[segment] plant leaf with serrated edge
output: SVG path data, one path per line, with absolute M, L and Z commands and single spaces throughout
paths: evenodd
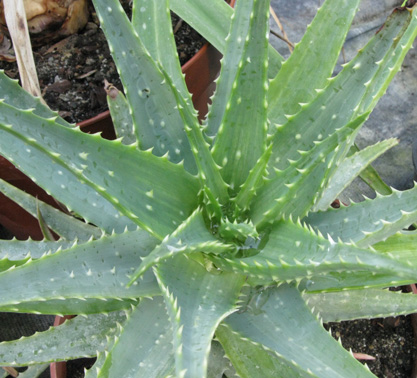
M 326 210 L 342 191 L 364 170 L 377 158 L 389 149 L 398 144 L 398 139 L 388 139 L 366 148 L 350 156 L 343 160 L 331 178 L 326 188 L 317 202 L 312 209 L 311 211 Z
M 165 306 L 164 301 L 162 297 L 156 297 L 152 299 L 144 298 L 132 311 L 123 325 L 119 336 L 116 340 L 112 348 L 107 355 L 104 363 L 98 372 L 97 378 L 104 377 L 156 378 L 165 377 L 174 372 L 174 355 L 172 347 L 172 327 Z
M 269 109 L 268 115 L 271 122 L 281 124 L 286 121 L 285 115 L 293 115 L 301 109 L 300 103 L 307 103 L 313 100 L 317 94 L 315 90 L 323 88 L 327 83 L 327 79 L 331 76 L 353 19 L 361 0 L 327 0 L 319 9 L 314 19 L 307 29 L 300 43 L 296 44 L 291 56 L 284 62 L 278 74 L 270 83 L 269 95 L 268 99 Z
M 105 314 L 90 315 L 86 317 L 79 316 L 75 318 L 68 320 L 62 325 L 58 327 L 52 327 L 46 331 L 37 333 L 32 336 L 22 338 L 18 340 L 0 343 L 0 366 L 24 366 L 33 364 L 95 356 L 98 351 L 104 350 L 107 344 L 106 337 L 114 337 L 118 332 L 116 323 L 121 323 L 125 321 L 126 315 L 122 312 L 117 311 Z
M 266 296 L 268 300 L 262 300 L 260 307 L 251 311 L 230 315 L 224 322 L 231 330 L 252 341 L 261 344 L 277 353 L 281 358 L 286 360 L 288 365 L 296 365 L 298 368 L 322 378 L 376 377 L 359 362 L 336 341 L 328 334 L 314 317 L 304 302 L 299 291 L 292 286 L 284 284 L 279 287 L 275 287 L 263 290 L 259 295 Z
M 278 171 L 259 189 L 250 206 L 250 216 L 254 224 L 261 230 L 274 221 L 286 216 L 298 217 L 303 218 L 313 205 L 317 197 L 324 188 L 325 179 L 335 168 L 335 163 L 344 151 L 345 146 L 350 144 L 358 130 L 367 118 L 369 114 L 364 114 L 322 141 L 317 143 L 310 151 L 301 153 L 301 158 L 283 171 Z
M 66 121 L 58 115 L 58 112 L 53 111 L 42 103 L 38 97 L 34 97 L 24 90 L 22 88 L 19 84 L 18 80 L 12 80 L 5 74 L 3 70 L 0 70 L 0 84 L 1 98 L 5 103 L 22 110 L 31 110 L 35 114 L 43 118 L 53 118 L 58 123 L 64 126 L 71 127 L 75 126 Z
M 292 377 L 305 378 L 318 377 L 301 369 L 295 364 L 288 361 L 270 349 L 245 337 L 234 331 L 228 325 L 223 322 L 219 326 L 216 331 L 216 338 L 220 341 L 226 352 L 226 356 L 231 360 L 240 377 L 257 377 L 261 373 L 263 378 L 285 378 Z
M 104 233 L 98 228 L 81 221 L 60 211 L 49 205 L 36 199 L 32 196 L 8 183 L 5 181 L 0 179 L 0 191 L 9 198 L 18 204 L 33 216 L 37 218 L 37 207 L 38 207 L 47 225 L 50 228 L 63 238 L 70 241 L 76 241 L 74 240 L 84 241 L 89 240 L 91 237 L 98 238 Z
M 221 52 L 225 54 L 226 45 L 226 41 L 229 31 L 233 13 L 233 9 L 222 0 L 170 0 L 170 7 L 175 13 L 192 27 Z M 268 78 L 273 78 L 279 70 L 284 59 L 277 51 L 276 49 L 269 45 L 269 61 Z
M 113 57 L 119 70 L 127 99 L 129 103 L 136 135 L 139 145 L 142 150 L 152 149 L 153 153 L 158 156 L 165 155 L 168 151 L 168 159 L 176 164 L 184 160 L 184 166 L 190 173 L 195 173 L 195 161 L 185 133 L 182 119 L 177 110 L 178 104 L 170 87 L 165 85 L 165 79 L 162 73 L 137 34 L 118 0 L 93 0 L 102 28 L 105 34 Z M 111 25 L 118 25 L 116 34 Z
M 202 209 L 197 209 L 194 213 L 175 230 L 172 234 L 167 236 L 160 245 L 159 245 L 148 255 L 143 259 L 139 267 L 133 275 L 130 282 L 134 282 L 152 266 L 165 260 L 176 254 L 199 252 L 218 254 L 235 250 L 235 246 L 223 243 L 214 236 L 207 227 L 203 216 Z
M 343 241 L 348 242 L 352 241 L 361 247 L 367 247 L 387 238 L 391 235 L 417 221 L 417 203 L 415 199 L 417 194 L 417 187 L 403 191 L 398 191 L 394 189 L 392 195 L 384 196 L 378 194 L 376 198 L 372 200 L 368 199 L 362 202 L 354 203 L 346 207 L 342 203 L 339 209 L 330 208 L 323 212 L 311 213 L 302 221 L 319 231 L 325 236 L 330 235 L 334 240 L 339 238 Z
M 159 241 L 142 230 L 138 230 L 104 237 L 98 240 L 84 243 L 26 263 L 13 269 L 0 273 L 0 286 L 2 290 L 2 295 L 0 299 L 0 311 L 17 311 L 30 312 L 37 311 L 47 313 L 87 313 L 102 312 L 101 307 L 96 305 L 102 300 L 104 306 L 108 300 L 129 299 L 160 294 L 156 280 L 151 272 L 145 273 L 142 278 L 133 284 L 130 288 L 126 288 L 130 276 L 135 270 L 140 257 L 145 257 Z M 84 300 L 88 298 L 97 299 L 95 307 Z M 23 291 L 22 286 L 29 279 L 32 284 Z M 74 308 L 70 308 L 66 302 L 71 300 Z M 46 282 L 44 277 L 49 277 Z
M 381 178 L 376 170 L 370 165 L 361 172 L 360 177 L 368 186 L 377 192 L 384 195 L 388 195 L 392 193 L 391 189 Z M 361 150 L 354 144 L 353 144 L 348 155 L 359 152 Z
M 189 92 L 186 85 L 179 61 L 172 27 L 170 10 L 169 6 L 170 0 L 151 1 L 145 2 L 137 0 L 133 1 L 132 18 L 132 24 L 144 45 L 154 60 L 158 62 L 171 79 L 177 89 L 181 94 L 184 99 L 191 100 Z
M 107 94 L 107 102 L 111 116 L 116 135 L 118 138 L 122 138 L 122 143 L 128 145 L 133 144 L 137 142 L 135 132 L 134 134 L 133 122 L 132 117 L 130 113 L 130 108 L 128 103 L 124 94 L 111 84 L 105 81 L 105 90 Z
M 273 226 L 266 245 L 257 255 L 239 259 L 223 259 L 217 256 L 210 256 L 215 265 L 227 271 L 231 271 L 249 276 L 249 280 L 252 285 L 259 284 L 267 285 L 273 282 L 292 281 L 299 281 L 304 278 L 314 281 L 335 273 L 341 277 L 341 282 L 345 278 L 342 272 L 350 275 L 349 282 L 345 287 L 354 287 L 361 288 L 365 286 L 372 286 L 374 282 L 374 275 L 379 274 L 379 281 L 375 281 L 375 286 L 381 286 L 381 280 L 385 279 L 385 285 L 389 286 L 400 277 L 405 281 L 416 279 L 417 275 L 415 268 L 405 263 L 397 261 L 389 256 L 339 242 L 330 241 L 301 226 L 290 221 L 280 221 Z M 331 278 L 327 282 L 328 290 L 333 289 Z M 368 274 L 368 278 L 363 278 L 364 272 Z M 334 285 L 340 285 L 340 281 L 336 280 Z M 357 273 L 360 277 L 356 278 Z
M 173 327 L 176 368 L 176 376 L 193 377 L 205 377 L 211 341 L 215 330 L 220 322 L 236 309 L 235 305 L 241 288 L 246 277 L 224 272 L 218 275 L 211 274 L 199 264 L 183 255 L 177 255 L 161 264 L 154 270 L 168 309 Z
M 227 377 L 236 376 L 236 372 L 230 360 L 225 356 L 225 352 L 223 348 L 219 342 L 214 339 L 211 344 L 209 359 L 208 361 L 207 378 L 222 378 Z M 215 331 L 217 332 L 219 328 Z
M 269 0 L 237 2 L 235 13 L 227 43 L 227 51 L 224 57 L 215 95 L 208 115 L 206 133 L 211 136 L 216 135 L 212 151 L 213 159 L 222 167 L 221 172 L 223 178 L 230 186 L 231 191 L 237 192 L 247 178 L 250 171 L 266 149 L 267 125 L 267 109 L 268 105 L 266 99 L 268 86 L 267 75 L 267 58 L 269 7 Z M 257 93 L 257 96 L 250 96 L 251 93 Z
M 361 290 L 354 290 L 326 293 L 302 293 L 302 297 L 313 312 L 324 322 L 336 322 L 348 320 L 361 319 L 380 318 L 392 316 L 406 315 L 417 312 L 417 295 L 410 293 L 404 293 L 382 289 L 365 289 Z
M 13 118 L 16 123 L 12 129 L 0 122 L 0 129 L 4 131 L 0 143 L 0 148 L 5 155 L 12 154 L 15 161 L 29 171 L 33 171 L 32 156 L 40 152 L 49 161 L 44 163 L 53 171 L 46 174 L 36 166 L 32 175 L 36 176 L 40 185 L 49 190 L 63 203 L 67 205 L 68 198 L 59 198 L 74 186 L 77 191 L 76 198 L 81 202 L 78 191 L 79 181 L 86 183 L 115 207 L 138 224 L 161 239 L 176 228 L 195 208 L 197 203 L 198 181 L 184 170 L 183 166 L 170 163 L 167 159 L 154 156 L 150 151 L 141 151 L 132 146 L 126 146 L 118 141 L 108 141 L 97 135 L 92 135 L 58 125 L 51 121 L 37 117 L 30 113 L 18 111 L 0 102 L 0 121 Z M 64 181 L 57 185 L 59 177 L 56 173 L 56 169 L 70 171 L 76 178 L 69 182 Z M 84 207 L 75 212 L 85 215 Z M 104 217 L 99 211 L 95 218 Z M 24 145 L 15 153 L 19 143 Z M 94 202 L 88 206 L 94 207 Z M 52 174 L 55 179 L 51 180 Z
M 299 113 L 289 117 L 283 127 L 279 127 L 271 139 L 274 145 L 271 160 L 270 171 L 271 175 L 273 168 L 285 169 L 288 165 L 288 159 L 296 160 L 299 150 L 309 150 L 315 140 L 326 137 L 359 115 L 372 110 L 378 100 L 386 90 L 391 80 L 400 67 L 405 56 L 417 34 L 417 7 L 412 10 L 396 10 L 388 19 L 382 28 L 357 55 L 353 60 L 349 62 L 335 78 L 329 79 L 329 83 L 324 89 L 320 90 L 316 98 L 308 104 L 303 105 Z

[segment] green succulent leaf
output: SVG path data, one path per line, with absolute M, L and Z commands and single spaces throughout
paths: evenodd
M 183 19 L 198 32 L 202 35 L 221 52 L 224 54 L 226 51 L 226 42 L 230 27 L 233 9 L 226 4 L 224 0 L 170 0 L 170 7 L 179 17 Z M 276 75 L 285 59 L 269 44 L 269 64 L 268 77 L 271 79 Z
M 30 260 L 25 264 L 0 273 L 0 284 L 3 293 L 0 300 L 0 311 L 18 311 L 66 314 L 83 313 L 92 313 L 106 311 L 106 302 L 111 301 L 110 306 L 114 308 L 114 301 L 124 299 L 133 299 L 143 296 L 158 295 L 160 292 L 152 272 L 145 273 L 141 279 L 133 284 L 130 288 L 126 288 L 129 278 L 136 268 L 138 260 L 146 255 L 154 248 L 158 241 L 143 230 L 105 236 L 98 240 L 85 243 L 47 255 L 35 260 Z M 85 300 L 89 298 L 96 300 L 91 303 Z M 30 285 L 24 284 L 29 279 Z M 74 306 L 71 310 L 70 303 Z M 46 283 L 44 277 L 48 277 Z
M 321 318 L 323 322 L 341 322 L 339 321 L 367 318 L 379 318 L 393 316 L 406 315 L 417 312 L 417 296 L 411 293 L 404 293 L 382 289 L 365 289 L 361 290 L 357 290 L 326 293 L 303 293 L 303 297 L 306 303 L 317 316 Z
M 66 240 L 73 241 L 77 240 L 82 241 L 89 240 L 91 237 L 98 238 L 104 233 L 98 228 L 81 221 L 45 203 L 38 200 L 25 192 L 18 189 L 5 181 L 0 179 L 0 191 L 22 207 L 28 212 L 35 217 L 38 217 L 38 210 L 42 215 L 43 219 L 49 227 L 59 235 Z
M 334 175 L 331 178 L 320 198 L 314 206 L 312 210 L 315 211 L 322 210 L 326 210 L 342 191 L 360 174 L 376 159 L 389 149 L 398 144 L 398 140 L 394 139 L 388 139 L 366 148 L 350 156 L 342 161 Z
M 360 177 L 368 186 L 377 192 L 383 195 L 388 195 L 392 193 L 391 189 L 381 178 L 376 170 L 370 165 L 369 165 L 361 172 Z M 349 155 L 351 155 L 360 151 L 360 149 L 355 145 L 357 144 L 353 144 L 350 150 Z
M 304 217 L 311 208 L 323 189 L 327 177 L 333 171 L 339 156 L 345 152 L 344 146 L 352 142 L 356 132 L 367 118 L 368 114 L 364 114 L 322 141 L 317 141 L 315 147 L 306 152 L 300 152 L 301 158 L 283 171 L 278 171 L 259 189 L 250 206 L 250 216 L 255 225 L 261 230 L 274 221 L 284 217 Z
M 323 89 L 327 83 L 327 79 L 331 76 L 353 19 L 361 0 L 345 0 L 341 1 L 327 0 L 318 11 L 314 19 L 307 29 L 300 43 L 296 44 L 293 53 L 283 64 L 277 76 L 270 82 L 269 99 L 269 117 L 271 122 L 281 124 L 286 122 L 286 116 L 295 114 L 301 110 L 301 104 L 309 103 L 317 96 L 316 89 Z
M 128 315 L 127 319 L 121 327 L 120 335 L 116 336 L 114 344 L 112 348 L 106 356 L 103 366 L 97 372 L 97 378 L 102 377 L 146 377 L 153 378 L 164 377 L 174 372 L 175 368 L 175 363 L 173 350 L 171 342 L 172 338 L 172 327 L 165 306 L 162 296 L 151 299 L 144 298 Z
M 223 348 L 219 342 L 213 340 L 211 344 L 210 353 L 208 362 L 207 377 L 210 378 L 224 378 L 224 376 L 229 377 L 235 376 L 236 372 L 230 360 L 225 356 L 225 352 Z
M 137 142 L 136 137 L 134 133 L 132 115 L 131 117 L 129 104 L 124 94 L 111 84 L 107 82 L 105 88 L 107 95 L 107 102 L 111 116 L 114 126 L 116 135 L 118 138 L 122 138 L 122 143 L 128 145 L 133 144 Z
M 42 159 L 51 159 L 55 164 L 47 164 L 53 173 L 38 170 L 33 174 L 39 177 L 40 185 L 44 183 L 60 201 L 67 205 L 68 190 L 78 190 L 79 183 L 86 183 L 115 207 L 138 224 L 160 238 L 173 231 L 196 206 L 198 187 L 198 181 L 186 172 L 182 166 L 170 163 L 167 159 L 154 156 L 150 151 L 139 151 L 133 146 L 127 146 L 118 141 L 107 141 L 96 135 L 85 134 L 73 129 L 60 126 L 49 120 L 39 118 L 28 112 L 19 112 L 4 104 L 0 104 L 1 113 L 0 122 L 11 117 L 19 121 L 19 127 L 10 128 L 0 123 L 0 130 L 6 131 L 0 142 L 1 151 L 15 151 L 15 145 L 24 144 L 19 153 L 14 155 L 14 160 L 29 170 L 32 166 L 32 156 L 42 153 Z M 59 181 L 60 172 L 70 171 L 74 178 L 69 182 Z M 101 218 L 103 214 L 94 209 L 94 215 L 96 219 Z M 54 184 L 50 179 L 52 175 L 58 178 Z M 87 204 L 90 208 L 94 208 L 97 202 Z M 77 205 L 78 212 L 84 214 L 84 210 Z M 120 217 L 118 213 L 114 215 L 116 221 Z M 87 197 L 84 202 L 91 202 Z M 66 195 L 64 199 L 58 197 Z M 162 218 L 159 214 L 165 214 Z
M 211 342 L 215 330 L 220 322 L 231 313 L 236 310 L 235 305 L 244 281 L 244 276 L 226 273 L 212 274 L 199 264 L 183 255 L 177 255 L 156 267 L 156 275 L 167 305 L 174 331 L 174 343 L 176 372 L 177 376 L 190 377 L 205 377 L 206 373 Z
M 107 338 L 113 337 L 119 333 L 117 323 L 123 323 L 127 316 L 122 312 L 117 311 L 105 315 L 101 314 L 93 315 L 86 317 L 79 316 L 75 318 L 68 320 L 62 325 L 58 327 L 52 327 L 46 331 L 34 334 L 33 336 L 25 337 L 15 341 L 9 341 L 0 343 L 0 366 L 21 366 L 86 357 L 92 357 L 96 355 L 98 351 L 103 351 L 107 344 Z
M 28 367 L 28 369 L 21 373 L 19 373 L 19 377 L 22 378 L 36 378 L 40 377 L 43 372 L 51 365 L 47 364 L 41 364 L 39 365 L 33 365 Z
M 12 80 L 5 74 L 3 70 L 0 70 L 0 84 L 2 101 L 13 107 L 24 110 L 31 110 L 35 114 L 43 118 L 53 118 L 57 123 L 67 127 L 75 127 L 66 121 L 58 115 L 58 113 L 53 111 L 42 103 L 39 98 L 35 97 L 23 90 L 19 84 L 18 80 Z
M 385 279 L 385 285 L 389 286 L 400 277 L 404 280 L 415 280 L 416 273 L 415 268 L 411 267 L 407 261 L 401 262 L 385 254 L 377 253 L 373 251 L 359 248 L 353 245 L 328 240 L 310 230 L 290 221 L 280 221 L 275 224 L 270 232 L 268 242 L 258 254 L 249 257 L 237 259 L 223 259 L 217 255 L 211 257 L 215 265 L 225 270 L 248 275 L 252 285 L 259 284 L 267 285 L 274 282 L 309 280 L 309 282 L 318 281 L 322 276 L 329 277 L 324 283 L 328 286 L 320 288 L 329 290 L 345 284 L 344 288 L 351 287 L 361 288 L 366 285 L 370 286 L 374 285 L 374 276 L 378 274 L 380 280 L 376 283 L 381 286 L 381 280 Z M 346 275 L 350 279 L 345 283 Z M 367 274 L 368 278 L 363 277 Z
M 240 336 L 273 350 L 279 355 L 281 361 L 285 359 L 287 365 L 296 367 L 305 371 L 304 376 L 308 376 L 308 372 L 322 378 L 344 377 L 349 378 L 353 376 L 362 377 L 376 377 L 360 363 L 326 332 L 312 314 L 304 302 L 299 291 L 295 287 L 284 284 L 277 288 L 268 288 L 257 294 L 265 297 L 260 302 L 260 306 L 245 312 L 233 314 L 227 318 L 224 322 L 233 332 L 237 332 Z
M 269 0 L 258 0 L 237 3 L 227 44 L 227 52 L 224 58 L 215 96 L 209 113 L 206 132 L 210 135 L 217 135 L 212 150 L 213 158 L 222 168 L 221 173 L 233 192 L 237 192 L 247 178 L 249 173 L 265 150 L 266 146 L 267 126 L 267 109 L 268 105 L 266 99 L 268 86 L 267 75 L 268 22 L 269 18 Z M 253 92 L 257 93 L 256 98 L 248 95 Z
M 310 213 L 303 221 L 326 236 L 327 235 L 334 239 L 340 238 L 342 241 L 349 242 L 351 241 L 362 247 L 367 247 L 387 238 L 391 235 L 417 221 L 417 207 L 416 199 L 417 187 L 404 191 L 398 191 L 393 189 L 393 194 L 386 196 L 379 195 L 373 200 L 368 199 L 359 203 L 353 203 L 349 206 L 341 205 L 340 209 L 334 209 L 330 208 L 325 212 Z
M 309 377 L 317 377 L 311 373 L 303 370 L 296 364 L 288 361 L 274 351 L 241 335 L 237 332 L 233 331 L 231 327 L 222 322 L 216 331 L 216 337 L 221 343 L 226 351 L 226 355 L 232 362 L 240 377 L 258 377 L 261 373 L 264 378 L 277 378 L 298 377 L 302 378 Z
M 158 156 L 165 155 L 168 151 L 168 157 L 172 162 L 177 163 L 184 161 L 184 165 L 189 172 L 195 172 L 195 162 L 186 136 L 182 119 L 176 111 L 178 104 L 170 87 L 165 85 L 165 77 L 152 57 L 126 15 L 119 1 L 115 0 L 92 1 L 93 2 L 106 37 L 113 57 L 119 69 L 132 116 L 135 132 L 139 145 L 142 150 L 152 149 L 153 153 Z M 118 25 L 117 33 L 109 25 Z M 142 28 L 148 28 L 147 23 L 143 23 Z
M 152 1 L 145 2 L 136 0 L 133 1 L 132 18 L 132 23 L 133 27 L 153 59 L 160 64 L 171 79 L 183 98 L 190 100 L 190 94 L 185 83 L 184 76 L 181 72 L 181 67 L 179 61 L 173 32 L 171 22 L 171 18 L 169 4 L 170 0 Z
M 230 244 L 224 244 L 211 233 L 207 227 L 201 209 L 197 209 L 194 213 L 171 234 L 166 237 L 150 254 L 145 257 L 139 267 L 133 275 L 130 282 L 134 282 L 152 266 L 165 260 L 176 254 L 188 253 L 203 251 L 209 253 L 219 254 L 235 250 L 235 246 Z
M 310 149 L 315 141 L 324 138 L 356 117 L 373 109 L 378 99 L 382 96 L 391 80 L 400 67 L 405 55 L 410 48 L 417 34 L 417 26 L 416 9 L 410 10 L 394 11 L 383 27 L 358 54 L 355 58 L 350 61 L 336 77 L 329 79 L 328 85 L 323 89 L 318 91 L 318 95 L 308 104 L 303 105 L 300 111 L 295 115 L 290 116 L 284 127 L 278 128 L 271 140 L 274 146 L 271 160 L 274 164 L 270 168 L 271 172 L 273 167 L 283 169 L 288 166 L 288 159 L 297 160 L 299 150 L 305 151 Z

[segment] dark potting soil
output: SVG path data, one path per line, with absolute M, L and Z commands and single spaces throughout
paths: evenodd
M 92 8 L 90 20 L 85 29 L 79 33 L 52 44 L 43 44 L 39 46 L 34 45 L 34 56 L 40 85 L 43 97 L 51 109 L 55 110 L 68 121 L 73 123 L 82 121 L 91 118 L 107 109 L 106 94 L 104 90 L 104 79 L 122 90 L 122 86 L 114 63 L 109 51 L 106 40 Z M 205 41 L 201 36 L 185 23 L 181 22 L 176 15 L 172 13 L 172 21 L 181 65 L 187 62 L 201 48 Z M 0 69 L 4 69 L 8 76 L 15 79 L 19 78 L 17 64 L 0 61 Z M 129 13 L 128 0 L 120 0 Z

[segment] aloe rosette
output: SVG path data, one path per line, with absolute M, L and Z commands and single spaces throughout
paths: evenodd
M 85 377 L 217 377 L 238 375 L 244 377 L 365 377 L 374 375 L 325 331 L 320 322 L 407 314 L 417 310 L 416 296 L 389 292 L 387 288 L 417 281 L 416 231 L 403 231 L 417 220 L 417 187 L 403 192 L 392 189 L 389 194 L 336 209 L 330 205 L 358 174 L 365 174 L 371 162 L 398 142 L 391 139 L 359 151 L 354 146 L 354 138 L 399 68 L 417 33 L 417 9 L 410 3 L 395 10 L 375 36 L 335 78 L 331 74 L 360 0 L 326 0 L 291 56 L 285 61 L 268 43 L 269 0 L 238 0 L 234 11 L 221 0 L 177 0 L 133 1 L 133 15 L 130 21 L 117 0 L 93 0 L 124 86 L 124 94 L 110 87 L 109 104 L 118 137 L 115 141 L 104 140 L 99 134 L 88 135 L 66 122 L 0 73 L 0 152 L 69 209 L 68 213 L 60 212 L 1 181 L 0 190 L 39 218 L 45 234 L 45 241 L 0 241 L 0 311 L 80 315 L 60 326 L 30 337 L 0 344 L 0 366 L 25 366 L 89 356 L 99 356 Z M 200 126 L 178 62 L 170 22 L 170 7 L 198 30 L 225 55 L 207 120 Z M 49 228 L 61 237 L 55 242 Z

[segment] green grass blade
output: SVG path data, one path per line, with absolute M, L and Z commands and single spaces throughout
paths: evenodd
M 274 351 L 287 360 L 287 365 L 294 365 L 308 373 L 312 373 L 322 378 L 376 377 L 368 370 L 327 333 L 311 313 L 309 309 L 304 302 L 299 291 L 293 287 L 285 284 L 277 288 L 266 289 L 259 294 L 269 300 L 260 300 L 260 305 L 252 310 L 232 315 L 224 321 L 233 331 L 254 342 L 261 344 Z
M 122 327 L 120 334 L 116 339 L 113 347 L 106 356 L 106 359 L 103 365 L 97 373 L 97 378 L 104 377 L 156 378 L 168 376 L 174 372 L 174 355 L 172 345 L 172 327 L 165 306 L 162 296 L 151 299 L 144 298 L 132 311 L 128 316 Z
M 118 311 L 108 314 L 90 315 L 86 317 L 79 316 L 75 318 L 68 320 L 62 325 L 58 327 L 52 327 L 48 330 L 28 337 L 24 337 L 18 340 L 0 343 L 0 366 L 22 366 L 87 357 L 92 357 L 96 355 L 98 351 L 103 351 L 107 344 L 106 337 L 113 337 L 118 333 L 117 324 L 126 321 L 126 315 Z
M 155 271 L 167 305 L 174 331 L 174 345 L 177 376 L 188 377 L 205 377 L 206 373 L 211 342 L 214 332 L 218 325 L 224 318 L 235 310 L 235 305 L 241 288 L 244 282 L 244 276 L 238 276 L 234 274 L 223 273 L 219 275 L 215 275 L 208 272 L 199 264 L 183 255 L 178 255 L 160 265 Z
M 324 88 L 332 74 L 350 26 L 361 0 L 345 0 L 341 1 L 327 0 L 318 11 L 316 16 L 307 29 L 300 43 L 296 45 L 292 54 L 283 64 L 277 76 L 270 82 L 269 97 L 269 117 L 271 122 L 281 124 L 286 121 L 285 116 L 297 113 L 301 108 L 300 103 L 307 103 L 313 100 L 317 94 L 315 90 Z
M 221 167 L 222 176 L 233 192 L 237 192 L 248 176 L 249 172 L 254 166 L 266 148 L 267 124 L 267 109 L 268 105 L 266 99 L 268 86 L 267 75 L 268 22 L 269 18 L 269 0 L 237 2 L 235 13 L 227 43 L 227 52 L 224 57 L 215 95 L 208 117 L 207 128 L 207 135 L 217 135 L 212 150 L 213 158 Z

